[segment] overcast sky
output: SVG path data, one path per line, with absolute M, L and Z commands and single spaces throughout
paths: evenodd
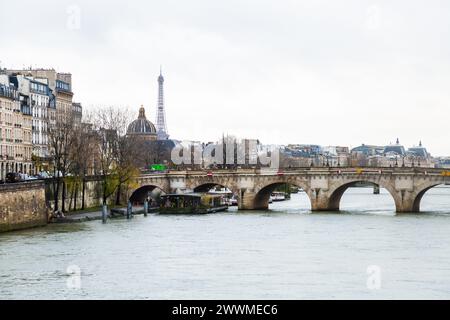
M 398 139 L 407 146 L 418 144 L 420 138 L 433 155 L 450 155 L 449 129 L 450 105 L 450 3 L 444 0 L 417 1 L 413 0 L 381 1 L 350 0 L 346 1 L 255 0 L 125 1 L 48 1 L 0 0 L 0 59 L 2 67 L 15 68 L 26 66 L 53 67 L 59 71 L 73 73 L 74 99 L 89 109 L 99 105 L 127 106 L 137 115 L 139 106 L 143 103 L 150 119 L 154 122 L 157 102 L 157 77 L 162 63 L 165 80 L 166 112 L 169 132 L 172 138 L 208 141 L 227 133 L 241 137 L 258 138 L 265 143 L 308 143 L 355 146 L 362 143 L 385 145 Z

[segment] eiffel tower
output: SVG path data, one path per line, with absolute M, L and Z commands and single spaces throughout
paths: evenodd
M 158 83 L 159 87 L 158 92 L 158 97 L 157 116 L 156 120 L 157 138 L 159 140 L 166 140 L 169 138 L 166 121 L 164 102 L 164 78 L 162 75 L 162 68 L 160 68 L 160 74 L 158 78 Z

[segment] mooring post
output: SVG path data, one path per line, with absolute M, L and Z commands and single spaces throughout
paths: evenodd
M 146 217 L 148 213 L 148 202 L 147 198 L 144 202 L 144 216 Z
M 132 214 L 132 206 L 131 201 L 128 201 L 127 210 L 127 219 L 130 219 Z
M 380 187 L 377 183 L 376 185 L 375 183 L 374 188 L 373 194 L 380 194 Z
M 106 223 L 107 219 L 107 205 L 104 204 L 102 207 L 102 222 L 105 223 Z

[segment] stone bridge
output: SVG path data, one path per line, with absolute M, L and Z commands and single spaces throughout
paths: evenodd
M 162 174 L 141 175 L 138 179 L 139 187 L 130 193 L 132 201 L 141 201 L 151 191 L 160 190 L 166 193 L 205 192 L 211 188 L 218 185 L 229 188 L 238 196 L 239 209 L 267 209 L 270 195 L 276 187 L 287 183 L 302 188 L 309 197 L 312 211 L 339 211 L 341 197 L 347 189 L 361 182 L 374 184 L 386 189 L 394 199 L 397 213 L 419 212 L 421 199 L 429 189 L 442 184 L 450 184 L 450 172 L 443 169 L 394 167 L 396 168 L 327 168 L 302 168 L 279 171 L 266 169 L 251 169 L 200 171 L 172 171 Z

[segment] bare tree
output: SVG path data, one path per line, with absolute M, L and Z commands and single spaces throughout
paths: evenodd
M 48 132 L 50 156 L 52 160 L 53 170 L 53 178 L 54 210 L 58 212 L 59 206 L 59 196 L 61 192 L 61 210 L 65 212 L 65 205 L 66 187 L 65 178 L 72 160 L 70 156 L 70 149 L 74 136 L 74 127 L 73 114 L 71 111 L 57 110 L 56 115 L 57 115 L 55 121 L 50 123 L 48 128 Z M 59 190 L 62 184 L 62 191 Z
M 115 173 L 117 175 L 118 185 L 116 196 L 116 205 L 119 205 L 121 201 L 120 200 L 121 193 L 124 187 L 128 189 L 133 180 L 139 173 L 139 163 L 138 156 L 140 152 L 141 148 L 141 144 L 136 143 L 135 139 L 125 135 L 118 137 L 117 154 L 117 163 Z
M 138 169 L 136 163 L 137 148 L 132 139 L 126 136 L 126 132 L 127 126 L 130 121 L 129 112 L 125 109 L 109 107 L 100 109 L 96 112 L 94 124 L 97 126 L 99 154 L 99 161 L 102 179 L 102 200 L 103 204 L 107 204 L 107 199 L 117 191 L 116 203 L 120 204 L 120 195 L 123 187 L 128 185 L 138 173 Z
M 93 171 L 92 168 L 94 161 L 98 151 L 96 141 L 97 143 L 97 135 L 93 129 L 92 120 L 92 114 L 88 114 L 84 116 L 83 122 L 75 126 L 73 140 L 70 150 L 70 158 L 73 159 L 70 169 L 74 176 L 74 190 L 73 194 L 74 202 L 74 209 L 77 210 L 77 201 L 79 186 L 81 184 L 82 199 L 81 200 L 81 210 L 85 209 L 86 177 Z

